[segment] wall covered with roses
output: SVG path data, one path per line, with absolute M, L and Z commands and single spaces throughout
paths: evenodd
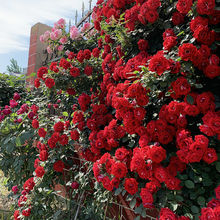
M 8 106 L 2 107 L 0 114 L 0 135 L 1 146 L 0 166 L 8 178 L 8 187 L 12 188 L 14 198 L 17 202 L 15 206 L 14 219 L 53 219 L 65 218 L 72 219 L 112 219 L 109 214 L 109 207 L 120 194 L 138 219 L 149 219 L 148 213 L 153 210 L 152 219 L 203 219 L 220 219 L 220 151 L 219 147 L 220 131 L 220 115 L 219 78 L 220 72 L 218 52 L 219 40 L 219 30 L 218 25 L 220 17 L 218 0 L 168 0 L 99 0 L 93 10 L 93 24 L 86 23 L 80 30 L 73 25 L 67 34 L 65 20 L 61 19 L 55 23 L 53 29 L 40 37 L 41 41 L 48 43 L 48 54 L 57 48 L 62 54 L 60 60 L 43 67 L 38 70 L 33 89 L 27 98 L 16 94 Z M 64 205 L 58 203 L 55 187 L 58 183 L 65 187 Z

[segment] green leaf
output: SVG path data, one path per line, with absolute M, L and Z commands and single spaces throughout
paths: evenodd
M 143 205 L 138 206 L 140 207 L 135 208 L 135 211 L 134 209 L 135 214 L 141 214 L 143 209 Z
M 122 188 L 118 188 L 117 190 L 116 188 L 114 195 L 117 196 L 122 192 Z
M 197 199 L 197 203 L 202 206 L 206 205 L 205 204 L 205 198 L 201 196 L 200 195 Z
M 220 162 L 217 162 L 216 165 L 216 169 L 219 173 L 220 171 Z
M 193 189 L 195 186 L 195 184 L 190 180 L 186 180 L 185 182 L 185 186 L 189 189 Z
M 126 190 L 123 190 L 122 192 L 122 196 L 124 196 L 126 194 Z
M 140 216 L 138 216 L 133 220 L 140 220 Z
M 189 95 L 188 94 L 186 98 L 188 103 L 192 105 L 193 105 L 194 101 L 193 97 Z
M 68 117 L 68 115 L 69 117 L 68 112 L 63 112 L 63 116 Z
M 6 150 L 8 153 L 12 153 L 13 152 L 15 148 L 13 143 L 8 143 L 6 146 Z
M 122 138 L 122 142 L 124 143 L 128 141 L 129 140 L 128 136 L 126 136 Z
M 135 142 L 136 141 L 132 140 L 130 141 L 128 146 L 131 148 L 133 148 L 135 144 Z
M 198 207 L 193 205 L 192 207 L 191 205 L 191 211 L 195 214 L 199 213 L 199 208 Z
M 184 198 L 182 196 L 178 195 L 175 197 L 178 202 L 180 202 L 184 201 Z
M 20 137 L 17 137 L 15 140 L 16 146 L 21 146 L 21 141 Z
M 142 217 L 145 218 L 146 218 L 147 214 L 146 213 L 146 209 L 143 209 L 142 213 L 141 214 Z
M 128 194 L 126 198 L 126 201 L 131 201 L 132 200 L 134 196 L 129 194 Z
M 135 207 L 136 203 L 136 198 L 134 198 L 129 204 L 130 208 L 133 209 Z

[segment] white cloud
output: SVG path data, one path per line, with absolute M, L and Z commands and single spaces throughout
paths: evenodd
M 31 26 L 38 22 L 45 23 L 47 24 L 56 22 L 60 17 L 65 18 L 68 23 L 69 19 L 73 20 L 75 15 L 75 10 L 81 11 L 82 6 L 82 2 L 85 1 L 85 8 L 88 8 L 88 0 L 6 0 L 0 0 L 0 28 L 1 32 L 0 37 L 0 54 L 12 52 L 16 50 L 27 50 L 29 45 L 29 38 Z M 93 0 L 94 3 L 97 0 Z M 72 17 L 66 17 L 69 15 Z

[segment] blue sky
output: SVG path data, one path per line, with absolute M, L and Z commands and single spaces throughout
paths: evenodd
M 13 58 L 17 60 L 19 65 L 23 68 L 27 67 L 28 61 L 28 57 L 29 41 L 31 26 L 38 22 L 44 23 L 52 26 L 58 19 L 63 18 L 68 22 L 70 18 L 73 25 L 76 10 L 81 11 L 83 1 L 85 5 L 85 9 L 88 9 L 88 4 L 89 0 L 5 0 L 0 0 L 0 28 L 1 32 L 0 37 L 0 73 L 6 72 L 6 66 L 10 63 L 10 59 Z M 96 4 L 96 0 L 92 0 L 92 5 Z

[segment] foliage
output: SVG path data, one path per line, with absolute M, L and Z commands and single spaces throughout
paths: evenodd
M 25 90 L 24 85 L 24 77 L 23 75 L 19 77 L 13 76 L 12 75 L 0 74 L 0 95 L 1 93 L 0 100 L 0 106 L 2 106 L 2 107 L 9 104 L 9 99 L 10 101 L 11 97 L 12 99 L 15 92 L 19 92 L 22 95 L 24 95 Z
M 13 58 L 11 59 L 10 60 L 10 65 L 7 65 L 7 71 L 10 73 L 22 73 L 22 68 L 18 65 L 17 61 Z
M 14 155 L 22 144 L 20 140 L 26 132 L 32 132 L 30 139 L 24 136 L 25 144 L 18 156 L 23 157 L 29 162 L 35 157 L 33 174 L 17 176 L 15 182 L 19 187 L 18 209 L 14 213 L 15 219 L 28 217 L 34 219 L 38 216 L 48 219 L 55 219 L 59 216 L 66 218 L 74 212 L 75 218 L 85 219 L 97 213 L 97 219 L 105 219 L 109 200 L 114 195 L 122 195 L 139 219 L 147 216 L 148 210 L 155 210 L 159 219 L 217 219 L 219 212 L 219 148 L 219 95 L 217 89 L 219 85 L 219 59 L 216 53 L 218 37 L 216 26 L 219 20 L 219 13 L 214 8 L 216 4 L 213 0 L 207 8 L 206 0 L 196 2 L 179 0 L 178 2 L 153 0 L 104 1 L 100 0 L 94 9 L 93 15 L 96 32 L 89 33 L 81 32 L 75 27 L 71 28 L 70 33 L 65 33 L 65 22 L 62 18 L 55 24 L 53 30 L 41 36 L 41 41 L 49 43 L 48 52 L 58 49 L 63 55 L 60 60 L 38 70 L 35 82 L 36 92 L 40 93 L 34 101 L 33 96 L 28 103 L 29 107 L 21 107 L 22 111 L 15 109 L 17 102 L 11 99 L 10 106 L 2 111 L 2 126 L 5 136 L 2 140 L 2 155 L 7 155 L 9 149 Z M 56 211 L 57 207 L 54 186 L 61 183 L 66 190 L 67 209 Z M 18 121 L 18 114 L 22 119 L 16 126 L 13 116 Z M 9 179 L 17 175 L 12 172 Z M 212 200 L 215 190 L 216 200 Z M 9 163 L 9 170 L 13 166 Z

